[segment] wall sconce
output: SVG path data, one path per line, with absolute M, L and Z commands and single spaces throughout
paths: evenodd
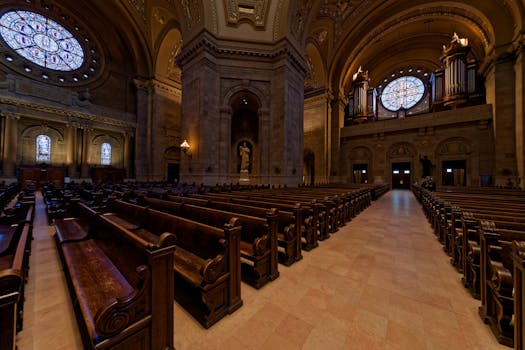
M 192 156 L 190 152 L 189 153 L 190 146 L 186 139 L 181 143 L 180 148 L 184 154 L 186 154 L 190 159 Z

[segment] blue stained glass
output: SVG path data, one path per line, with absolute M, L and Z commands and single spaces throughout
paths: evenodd
M 50 69 L 60 71 L 72 71 L 77 69 L 84 63 L 84 53 L 82 48 L 78 41 L 69 31 L 59 24 L 37 13 L 19 10 L 5 13 L 0 18 L 0 35 L 5 42 L 16 52 L 23 57 L 40 66 Z
M 387 85 L 383 91 L 381 97 L 381 102 L 385 108 L 391 111 L 396 111 L 402 108 L 409 109 L 417 104 L 423 97 L 425 90 L 423 82 L 419 78 L 412 76 L 404 76 L 394 80 Z
M 51 153 L 51 139 L 49 136 L 45 135 L 38 135 L 36 139 L 36 161 L 40 161 L 44 162 L 49 161 L 52 159 L 50 157 Z
M 111 145 L 108 143 L 102 143 L 101 148 L 101 164 L 104 165 L 111 165 L 111 158 L 112 152 Z

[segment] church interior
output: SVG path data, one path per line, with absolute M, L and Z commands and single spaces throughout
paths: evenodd
M 520 234 L 525 234 L 525 0 L 428 0 L 121 0 L 115 1 L 5 0 L 0 3 L 0 205 L 0 314 L 5 310 L 16 321 L 0 316 L 0 349 L 21 349 L 267 349 L 525 349 L 522 338 L 525 291 Z M 4 273 L 11 272 L 21 250 L 23 271 L 14 280 L 24 280 L 16 295 L 5 292 L 14 279 Z M 163 276 L 163 263 L 189 269 L 174 279 Z M 246 228 L 269 233 L 246 239 Z M 175 303 L 160 301 L 165 293 L 175 294 Z M 118 246 L 129 246 L 135 258 L 127 257 Z M 120 296 L 104 307 L 111 290 Z M 226 220 L 225 212 L 236 213 L 235 220 Z

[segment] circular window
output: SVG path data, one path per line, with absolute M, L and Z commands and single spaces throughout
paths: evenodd
M 402 108 L 409 109 L 417 104 L 423 97 L 425 90 L 423 81 L 415 76 L 403 76 L 392 81 L 386 86 L 381 95 L 381 100 L 384 107 L 391 111 L 396 111 Z
M 33 12 L 19 10 L 17 11 L 10 11 L 4 14 L 0 18 L 0 35 L 10 48 L 21 56 L 38 65 L 45 68 L 58 71 L 73 71 L 81 67 L 84 62 L 84 53 L 82 48 L 77 39 L 66 29 L 61 25 L 52 20 L 41 15 Z

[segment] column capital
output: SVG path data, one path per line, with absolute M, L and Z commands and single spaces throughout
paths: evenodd
M 136 89 L 142 90 L 145 92 L 150 93 L 154 89 L 154 85 L 152 80 L 150 79 L 144 79 L 137 78 L 133 79 L 133 81 L 134 85 L 138 88 Z
M 18 120 L 20 119 L 20 115 L 16 114 L 18 113 L 7 111 L 0 111 L 0 116 L 13 120 Z

